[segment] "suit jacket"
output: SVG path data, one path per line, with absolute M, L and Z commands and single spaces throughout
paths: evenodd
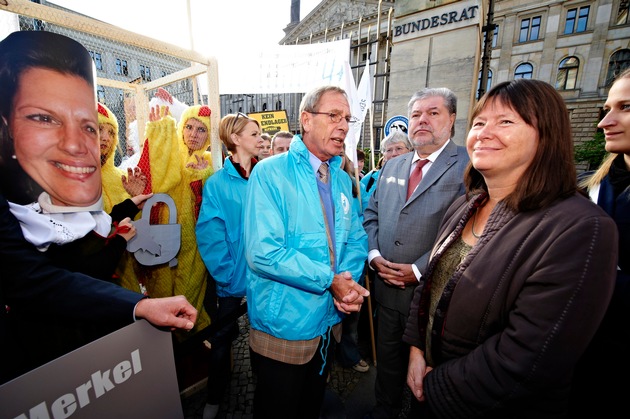
M 364 213 L 364 227 L 368 235 L 368 250 L 378 249 L 384 258 L 393 262 L 414 264 L 423 274 L 444 213 L 454 200 L 465 193 L 463 182 L 463 174 L 469 160 L 465 147 L 458 146 L 451 140 L 437 157 L 408 201 L 406 199 L 408 180 L 415 151 L 397 157 L 386 162 L 381 170 L 376 188 Z M 375 298 L 378 303 L 390 309 L 396 310 L 404 315 L 408 315 L 410 302 L 412 298 L 414 287 L 408 287 L 404 290 L 388 285 L 378 279 L 375 283 Z
M 2 268 L 0 272 L 0 336 L 2 360 L 0 364 L 0 384 L 37 366 L 36 362 L 28 358 L 27 351 L 47 351 L 47 342 L 41 342 L 34 348 L 25 348 L 25 342 L 17 338 L 16 331 L 22 330 L 23 321 L 38 319 L 42 329 L 48 328 L 53 320 L 73 324 L 80 322 L 105 322 L 114 329 L 132 323 L 135 304 L 142 299 L 143 295 L 124 289 L 114 284 L 94 279 L 87 276 L 54 267 L 47 257 L 24 239 L 19 223 L 9 209 L 7 201 L 0 194 L 0 264 Z M 33 335 L 37 337 L 38 330 L 31 330 Z

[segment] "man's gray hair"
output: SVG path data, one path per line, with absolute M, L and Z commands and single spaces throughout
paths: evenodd
M 304 112 L 315 112 L 319 111 L 318 106 L 322 96 L 328 92 L 333 92 L 343 94 L 347 98 L 347 93 L 341 88 L 337 86 L 331 85 L 326 85 L 314 89 L 307 93 L 302 99 L 299 110 L 300 116 Z M 300 129 L 303 134 L 304 130 L 301 124 L 301 117 L 300 120 Z
M 438 96 L 444 98 L 444 104 L 450 115 L 451 114 L 457 114 L 457 97 L 450 89 L 443 87 L 439 88 L 425 88 L 415 93 L 411 98 L 408 104 L 408 116 L 410 119 L 413 106 L 416 101 L 425 99 L 429 97 L 433 97 Z M 451 131 L 451 138 L 453 138 L 455 131 L 455 124 L 453 124 Z

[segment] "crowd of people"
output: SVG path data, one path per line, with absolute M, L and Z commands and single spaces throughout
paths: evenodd
M 457 97 L 448 87 L 423 88 L 411 96 L 408 106 L 409 132 L 394 131 L 380 142 L 382 157 L 375 169 L 363 175 L 364 153 L 358 149 L 356 169 L 345 153 L 345 138 L 354 120 L 346 91 L 336 86 L 320 86 L 305 94 L 299 109 L 299 135 L 282 130 L 269 137 L 256 120 L 240 112 L 221 117 L 218 135 L 226 151 L 221 169 L 214 173 L 210 151 L 212 109 L 204 105 L 186 106 L 174 116 L 170 109 L 173 99 L 161 88 L 157 94 L 164 103 L 151 106 L 144 140 L 133 167 L 116 167 L 113 155 L 120 153 L 118 120 L 106 104 L 96 102 L 94 65 L 86 48 L 72 39 L 49 32 L 14 32 L 0 42 L 0 259 L 2 263 L 0 334 L 7 355 L 0 368 L 0 384 L 140 318 L 172 329 L 175 344 L 215 325 L 208 339 L 206 419 L 217 417 L 231 378 L 231 346 L 239 331 L 236 313 L 248 312 L 249 346 L 255 378 L 254 417 L 319 418 L 332 362 L 364 373 L 370 368 L 356 341 L 359 314 L 368 297 L 376 302 L 376 377 L 371 418 L 398 418 L 405 400 L 410 400 L 410 418 L 564 418 L 585 414 L 611 416 L 621 409 L 627 386 L 618 384 L 630 367 L 625 322 L 629 308 L 630 94 L 630 70 L 620 74 L 610 89 L 602 122 L 608 156 L 597 170 L 576 175 L 570 119 L 563 99 L 548 82 L 520 79 L 496 84 L 474 106 L 464 147 L 454 143 Z M 177 224 L 181 234 L 176 257 L 165 263 L 150 264 L 126 249 L 154 224 Z M 144 239 L 146 251 L 158 258 L 165 246 Z M 165 193 L 174 203 L 144 204 Z

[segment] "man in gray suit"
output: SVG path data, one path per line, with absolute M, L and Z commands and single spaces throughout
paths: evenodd
M 381 170 L 376 189 L 364 214 L 364 226 L 368 236 L 369 246 L 368 263 L 376 272 L 374 293 L 377 304 L 377 374 L 375 387 L 376 405 L 372 412 L 373 418 L 396 418 L 401 409 L 403 392 L 406 380 L 408 354 L 409 349 L 402 339 L 414 290 L 421 279 L 444 212 L 456 198 L 464 193 L 463 174 L 469 160 L 465 147 L 458 146 L 450 139 L 454 134 L 457 97 L 448 88 L 426 88 L 413 95 L 408 105 L 409 125 L 408 134 L 415 151 L 399 156 L 388 161 Z

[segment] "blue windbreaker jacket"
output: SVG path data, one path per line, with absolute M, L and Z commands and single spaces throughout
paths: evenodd
M 250 326 L 280 339 L 293 340 L 307 340 L 323 335 L 329 327 L 339 323 L 344 315 L 334 307 L 332 294 L 329 289 L 334 275 L 330 265 L 326 228 L 316 180 L 309 158 L 308 150 L 299 135 L 293 138 L 289 152 L 268 158 L 258 163 L 249 180 L 244 219 L 245 251 L 247 262 L 247 295 Z M 356 282 L 361 276 L 367 255 L 367 237 L 352 203 L 351 180 L 340 168 L 340 157 L 334 157 L 330 163 L 330 178 L 335 216 L 335 237 L 338 272 L 349 271 Z
M 226 158 L 223 168 L 218 171 L 205 182 L 200 212 L 196 227 L 197 244 L 202 258 L 208 270 L 216 282 L 216 292 L 219 297 L 244 297 L 246 292 L 246 267 L 247 263 L 244 257 L 243 228 L 243 206 L 248 182 L 238 172 L 230 160 Z

